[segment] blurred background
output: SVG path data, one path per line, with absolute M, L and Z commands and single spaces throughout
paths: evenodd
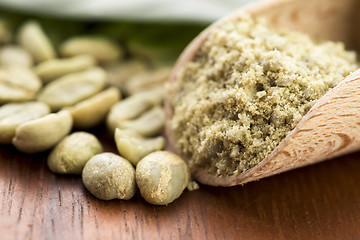
M 172 64 L 183 49 L 195 36 L 209 24 L 230 12 L 243 5 L 257 0 L 184 0 L 178 1 L 162 0 L 48 0 L 0 0 L 0 16 L 5 22 L 10 31 L 15 33 L 20 24 L 29 19 L 38 20 L 56 47 L 61 41 L 75 35 L 106 35 L 119 43 L 129 52 L 139 54 L 157 64 Z
M 219 18 L 240 6 L 254 0 L 183 0 L 179 1 L 167 0 L 87 0 L 1 0 L 0 4 L 3 8 L 10 9 L 17 11 L 32 13 L 43 15 L 84 19 L 100 19 L 104 20 L 115 19 L 142 21 L 170 21 L 205 22 L 203 23 L 211 22 Z

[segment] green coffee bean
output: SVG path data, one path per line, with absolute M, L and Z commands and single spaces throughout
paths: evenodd
M 112 107 L 108 115 L 107 120 L 107 125 L 110 131 L 114 132 L 118 125 L 119 124 L 124 121 L 133 119 L 139 116 L 147 110 L 161 103 L 163 98 L 163 92 L 157 91 L 148 91 L 133 95 L 119 102 Z
M 74 123 L 74 127 L 80 129 L 86 129 L 91 128 L 97 125 L 102 122 L 105 118 L 111 107 L 117 102 L 118 102 L 121 96 L 120 92 L 117 88 L 113 87 L 99 93 L 91 98 L 84 100 L 78 103 L 74 106 L 69 109 L 73 117 Z
M 47 103 L 51 108 L 54 111 L 58 110 L 63 107 L 73 105 L 87 98 L 92 96 L 97 93 L 103 89 L 106 83 L 106 73 L 100 68 L 95 67 L 88 70 L 82 72 L 69 74 L 59 78 L 51 82 L 42 89 L 38 96 L 38 100 Z
M 141 72 L 145 71 L 146 67 L 146 66 L 142 61 L 138 60 L 130 60 L 132 61 L 122 62 L 118 62 L 110 65 L 105 68 L 106 71 L 108 75 L 108 83 L 113 86 L 115 86 L 123 90 L 124 83 L 133 76 Z
M 121 58 L 123 54 L 122 50 L 116 43 L 109 39 L 104 37 L 84 36 L 79 37 L 74 37 L 69 39 L 63 43 L 60 47 L 60 54 L 64 57 L 70 57 L 82 54 L 87 54 L 92 55 L 96 58 L 98 62 L 103 64 L 117 61 Z
M 171 70 L 172 69 L 167 67 L 164 67 L 153 70 L 150 70 L 141 72 L 135 75 L 126 81 L 125 82 L 123 87 L 124 91 L 127 95 L 131 95 L 136 93 L 139 92 L 154 88 L 160 87 L 164 87 L 164 83 L 168 80 Z
M 164 151 L 158 151 L 149 154 L 138 163 L 136 167 L 136 182 L 142 196 L 147 202 L 157 205 L 166 205 L 172 202 L 179 197 L 188 184 L 190 177 L 189 169 L 186 163 L 178 156 L 170 152 Z
M 40 80 L 32 71 L 27 68 L 22 67 L 8 66 L 9 67 L 4 67 L 0 69 L 0 104 L 11 102 L 16 102 L 29 100 L 33 99 L 39 90 L 41 88 L 42 84 Z
M 9 103 L 4 105 L 0 107 L 0 144 L 10 144 L 12 140 L 15 135 L 16 128 L 23 123 L 44 116 L 50 112 L 50 108 L 46 104 L 39 102 L 28 102 L 24 103 Z
M 117 128 L 115 131 L 115 140 L 117 148 L 120 154 L 128 160 L 135 166 L 141 159 L 150 153 L 159 150 L 163 149 L 165 145 L 165 141 L 162 136 L 151 138 L 145 138 L 139 134 L 135 132 L 127 130 L 122 130 Z
M 27 51 L 23 48 L 19 46 L 13 45 L 9 45 L 3 47 L 0 52 L 0 65 L 3 66 L 15 66 L 26 67 L 30 68 L 33 64 L 33 60 L 31 56 L 28 51 Z
M 133 197 L 136 191 L 135 172 L 134 168 L 129 161 L 119 156 L 112 153 L 103 153 L 94 156 L 87 162 L 83 170 L 82 175 L 82 179 L 85 186 L 94 196 L 100 199 L 104 200 L 119 199 L 123 199 L 127 200 Z
M 61 59 L 52 59 L 41 63 L 35 67 L 35 71 L 40 78 L 41 78 L 44 83 L 47 83 L 55 79 L 67 74 L 83 71 L 91 67 L 95 66 L 96 62 L 95 58 L 90 55 L 79 55 L 71 58 Z
M 44 151 L 49 149 L 55 145 L 64 137 L 71 131 L 72 125 L 72 119 L 71 114 L 67 111 L 59 111 L 61 112 L 46 115 L 46 116 L 33 120 L 24 123 L 19 126 L 16 130 L 15 136 L 12 141 L 15 147 L 19 150 L 26 153 L 34 153 Z
M 20 27 L 18 35 L 18 41 L 33 57 L 36 62 L 40 62 L 55 58 L 56 54 L 53 46 L 49 39 L 46 35 L 38 22 L 34 21 L 28 21 Z
M 102 148 L 101 144 L 97 138 L 92 134 L 84 132 L 76 132 L 61 140 L 50 153 L 47 160 L 47 164 L 50 170 L 56 173 L 65 174 L 81 174 L 84 167 L 87 161 L 95 155 L 102 153 Z
M 163 108 L 158 106 L 159 107 L 155 107 L 150 110 L 146 112 L 138 118 L 137 119 L 124 121 L 117 124 L 117 127 L 121 129 L 128 129 L 137 132 L 145 137 L 155 136 L 156 135 L 160 134 L 164 126 L 165 119 L 164 112 Z

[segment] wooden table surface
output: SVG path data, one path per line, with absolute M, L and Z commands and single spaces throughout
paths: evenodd
M 129 201 L 118 200 L 106 201 L 97 200 L 83 187 L 80 176 L 62 176 L 51 173 L 46 166 L 46 153 L 31 155 L 20 154 L 12 146 L 1 146 L 0 151 L 0 239 L 68 239 L 187 239 L 360 239 L 360 159 L 360 153 L 356 153 L 247 184 L 243 186 L 224 188 L 201 186 L 200 190 L 191 192 L 187 191 L 178 199 L 168 206 L 154 206 L 145 202 L 139 194 Z M 94 129 L 104 143 L 106 151 L 115 151 L 114 144 L 103 128 Z

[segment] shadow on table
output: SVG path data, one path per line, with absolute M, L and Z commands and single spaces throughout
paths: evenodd
M 3 183 L 2 195 L 3 209 L 12 209 L 1 212 L 1 218 L 8 218 L 7 223 L 15 222 L 36 227 L 46 232 L 48 237 L 64 228 L 69 230 L 68 234 L 81 237 L 94 232 L 84 230 L 89 228 L 96 229 L 98 236 L 109 237 L 121 233 L 134 238 L 152 237 L 166 239 L 174 238 L 211 239 L 249 239 L 307 239 L 322 238 L 333 239 L 339 237 L 347 239 L 359 236 L 360 189 L 358 185 L 360 181 L 360 153 L 356 153 L 315 165 L 295 170 L 241 186 L 227 188 L 203 186 L 198 190 L 192 192 L 186 191 L 179 199 L 167 206 L 154 206 L 145 202 L 138 193 L 134 198 L 128 201 L 117 200 L 107 201 L 97 200 L 83 187 L 80 176 L 61 176 L 53 174 L 47 169 L 46 162 L 47 153 L 29 155 L 18 153 L 12 146 L 0 146 L 0 183 Z M 40 223 L 32 222 L 38 218 L 42 219 Z M 27 204 L 27 209 L 22 208 L 23 203 Z M 22 217 L 19 221 L 19 213 Z

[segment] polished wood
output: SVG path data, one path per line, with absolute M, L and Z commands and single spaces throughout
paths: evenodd
M 1 146 L 0 151 L 0 240 L 22 239 L 62 239 L 145 239 L 300 239 L 360 239 L 360 189 L 358 185 L 360 181 L 360 153 L 355 153 L 332 160 L 267 178 L 241 186 L 224 188 L 204 186 L 193 192 L 185 191 L 181 197 L 168 206 L 154 206 L 145 202 L 138 193 L 133 199 L 126 201 L 122 200 L 102 201 L 95 198 L 83 187 L 80 176 L 55 175 L 49 171 L 46 165 L 46 153 L 31 155 L 20 154 L 11 146 Z M 103 128 L 94 130 L 103 142 L 106 151 L 116 151 L 111 138 Z
M 244 172 L 234 175 L 224 177 L 209 173 L 207 169 L 193 168 L 192 173 L 195 178 L 202 183 L 214 186 L 231 186 L 246 183 L 302 166 L 322 161 L 360 149 L 360 69 L 347 77 L 339 84 L 324 95 L 317 102 L 290 133 L 280 143 L 271 154 L 254 167 Z M 355 44 L 358 37 L 358 29 L 357 25 L 359 18 L 357 12 L 360 8 L 359 2 L 354 0 L 339 1 L 335 0 L 265 0 L 242 8 L 212 24 L 193 40 L 180 56 L 172 72 L 170 79 L 170 84 L 176 81 L 185 64 L 192 60 L 210 33 L 221 27 L 224 22 L 232 21 L 243 15 L 250 15 L 267 19 L 268 23 L 272 26 L 301 31 L 315 37 L 319 37 L 323 39 L 340 40 L 358 50 L 359 43 Z M 175 142 L 171 128 L 167 125 L 167 134 L 170 145 L 174 146 Z M 169 101 L 165 101 L 166 115 L 168 119 L 172 117 L 172 107 Z
M 92 196 L 84 187 L 79 176 L 56 175 L 50 172 L 46 165 L 47 152 L 31 155 L 21 154 L 11 146 L 0 146 L 0 240 L 25 239 L 59 239 L 63 240 L 86 239 L 238 239 L 360 239 L 360 190 L 359 186 L 360 178 L 360 152 L 342 156 L 335 159 L 269 177 L 241 186 L 222 188 L 202 185 L 200 189 L 192 192 L 186 191 L 179 199 L 167 206 L 154 206 L 145 202 L 138 193 L 133 199 L 126 201 L 121 200 L 101 201 Z M 92 131 L 100 137 L 106 151 L 116 152 L 112 138 L 102 126 Z

